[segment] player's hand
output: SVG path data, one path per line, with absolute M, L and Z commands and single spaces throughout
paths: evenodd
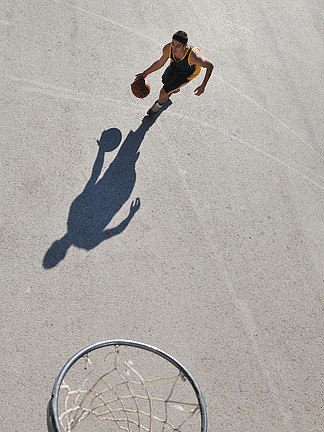
M 137 74 L 135 79 L 145 79 L 146 78 L 146 74 L 144 72 L 142 73 Z
M 194 90 L 195 95 L 200 96 L 203 92 L 204 94 L 205 89 L 206 88 L 202 85 L 201 85 Z

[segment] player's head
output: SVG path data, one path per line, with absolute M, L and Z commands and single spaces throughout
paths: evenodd
M 188 37 L 187 33 L 181 30 L 179 31 L 178 31 L 173 35 L 172 40 L 179 42 L 185 47 L 188 42 Z
M 55 241 L 48 250 L 45 255 L 43 261 L 43 266 L 45 269 L 49 269 L 54 267 L 61 261 L 65 258 L 67 251 L 72 244 L 72 242 L 68 235 L 67 234 L 59 240 Z

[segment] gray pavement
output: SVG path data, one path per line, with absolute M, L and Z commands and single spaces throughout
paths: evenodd
M 323 4 L 319 1 L 192 1 L 166 2 L 89 0 L 14 0 L 0 4 L 1 54 L 1 219 L 2 223 L 1 254 L 1 422 L 3 431 L 46 431 L 46 406 L 56 374 L 73 353 L 96 341 L 120 337 L 154 344 L 179 359 L 197 379 L 208 405 L 210 431 L 322 431 L 324 422 L 323 405 L 323 99 Z M 181 28 L 216 67 L 204 95 L 197 97 L 192 92 L 203 75 L 172 97 L 172 102 L 153 123 L 142 119 L 159 92 L 162 70 L 148 77 L 152 90 L 146 100 L 135 99 L 129 89 L 134 77 L 159 57 L 163 46 Z M 141 205 L 131 207 L 138 197 Z

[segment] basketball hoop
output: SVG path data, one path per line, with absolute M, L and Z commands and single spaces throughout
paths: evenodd
M 207 412 L 203 397 L 193 377 L 175 358 L 157 348 L 137 342 L 125 340 L 111 340 L 93 344 L 74 355 L 66 364 L 56 379 L 48 406 L 48 432 L 69 432 L 78 427 L 78 432 L 94 431 L 159 432 L 191 432 L 196 431 L 207 432 Z M 108 430 L 106 422 L 110 423 Z

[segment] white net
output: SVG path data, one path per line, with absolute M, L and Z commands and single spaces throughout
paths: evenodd
M 169 362 L 155 354 L 128 346 L 112 346 L 95 350 L 78 360 L 72 367 L 66 375 L 60 389 L 58 410 L 60 425 L 62 432 L 71 431 L 77 427 L 78 431 L 110 431 L 145 432 L 200 431 L 200 408 L 193 387 L 179 370 Z

